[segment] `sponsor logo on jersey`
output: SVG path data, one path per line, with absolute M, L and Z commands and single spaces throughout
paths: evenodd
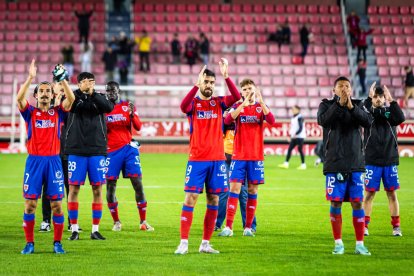
M 57 179 L 63 178 L 62 177 L 62 173 L 60 170 L 56 172 L 55 175 Z
M 126 121 L 128 119 L 122 114 L 115 114 L 111 115 L 108 115 L 106 118 L 107 122 L 111 123 L 116 122 L 122 121 Z
M 257 123 L 259 122 L 256 116 L 242 115 L 244 116 L 240 116 L 240 122 L 243 123 Z
M 214 107 L 215 105 L 216 107 L 216 103 L 215 100 L 211 100 L 210 103 L 210 105 Z
M 218 114 L 213 113 L 213 111 L 197 111 L 197 118 L 200 119 L 210 119 L 219 117 L 216 115 Z
M 261 113 L 262 111 L 262 107 L 256 107 L 256 111 L 257 113 Z
M 263 167 L 264 165 L 264 161 L 258 161 L 258 163 L 257 163 L 259 167 Z
M 48 114 L 52 116 L 56 113 L 55 112 L 54 109 L 50 109 L 52 110 L 48 110 Z
M 393 172 L 396 173 L 397 173 L 397 166 L 393 166 L 392 169 Z
M 128 110 L 128 107 L 126 106 L 122 106 L 122 110 L 125 112 L 129 111 Z
M 36 120 L 35 123 L 35 127 L 38 128 L 53 128 L 55 127 L 55 123 L 50 120 Z

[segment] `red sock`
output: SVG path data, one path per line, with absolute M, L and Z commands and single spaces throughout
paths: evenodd
M 218 213 L 218 206 L 207 205 L 207 208 L 204 220 L 204 224 L 203 239 L 209 241 L 214 231 L 214 229 Z
M 24 213 L 23 223 L 23 227 L 25 235 L 26 241 L 27 243 L 31 242 L 32 244 L 34 241 L 34 232 L 35 218 L 35 214 L 28 214 Z
M 95 225 L 99 225 L 102 215 L 102 203 L 92 203 L 92 224 Z
M 58 214 L 54 213 L 53 216 L 54 235 L 54 241 L 56 242 L 60 242 L 62 239 L 63 232 L 64 226 L 64 216 L 62 212 L 62 214 Z
M 228 227 L 232 230 L 235 214 L 236 214 L 239 198 L 239 194 L 234 193 L 230 192 L 229 195 L 227 204 L 226 223 L 226 227 Z
M 342 239 L 342 215 L 340 214 L 333 214 L 331 213 L 330 215 L 331 223 L 333 234 L 335 240 Z
M 180 229 L 181 239 L 188 239 L 190 230 L 192 223 L 193 217 L 193 213 L 194 207 L 183 205 L 181 216 L 181 225 Z
M 248 194 L 248 198 L 246 208 L 246 222 L 245 226 L 246 228 L 250 228 L 252 227 L 252 223 L 254 219 L 257 206 L 257 194 Z
M 112 202 L 114 203 L 109 203 L 107 204 L 109 209 L 114 222 L 115 222 L 119 221 L 118 208 L 118 202 Z
M 357 241 L 364 241 L 364 239 L 365 217 L 360 218 L 356 217 L 353 217 L 352 220 L 354 224 L 355 233 L 355 237 Z
M 70 223 L 71 224 L 77 224 L 78 222 L 78 202 L 68 202 L 68 212 Z
M 142 223 L 145 219 L 146 221 L 146 211 L 147 203 L 146 201 L 142 201 L 137 203 L 137 207 L 139 212 L 140 220 Z
M 398 216 L 391 216 L 391 223 L 393 226 L 394 227 L 400 227 L 400 217 Z
M 370 221 L 370 216 L 365 216 L 365 228 L 368 228 Z

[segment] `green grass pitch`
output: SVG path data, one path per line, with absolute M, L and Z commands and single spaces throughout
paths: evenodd
M 173 253 L 179 243 L 180 212 L 184 196 L 183 185 L 187 155 L 177 154 L 142 154 L 142 160 L 144 185 L 148 204 L 147 221 L 156 228 L 154 233 L 138 231 L 138 216 L 132 188 L 128 180 L 121 179 L 118 183 L 119 212 L 123 227 L 122 232 L 112 232 L 112 218 L 105 203 L 100 231 L 108 239 L 104 241 L 93 241 L 89 239 L 91 224 L 91 189 L 89 185 L 82 186 L 80 198 L 79 222 L 83 230 L 78 241 L 68 242 L 69 233 L 65 229 L 63 244 L 68 254 L 57 256 L 52 253 L 53 233 L 37 233 L 42 218 L 40 201 L 36 215 L 35 255 L 25 256 L 20 255 L 25 243 L 21 225 L 23 212 L 22 181 L 26 155 L 0 155 L 0 275 L 21 274 L 125 275 L 142 274 L 172 274 L 177 275 L 216 274 L 233 275 L 237 274 L 352 275 L 414 275 L 414 159 L 402 158 L 399 170 L 401 189 L 398 193 L 403 237 L 393 237 L 386 195 L 382 190 L 375 199 L 369 236 L 364 241 L 373 256 L 358 256 L 353 254 L 355 243 L 350 204 L 346 203 L 343 209 L 343 238 L 345 245 L 345 256 L 332 256 L 333 242 L 329 218 L 329 202 L 325 201 L 324 179 L 320 168 L 313 167 L 314 157 L 307 157 L 308 170 L 302 172 L 295 169 L 299 164 L 298 156 L 291 159 L 291 169 L 285 170 L 276 167 L 283 162 L 283 157 L 267 156 L 265 166 L 265 185 L 259 188 L 257 217 L 258 221 L 258 231 L 256 237 L 243 237 L 240 216 L 236 216 L 234 237 L 220 239 L 215 232 L 211 242 L 221 253 L 217 255 L 198 254 L 202 233 L 202 226 L 205 209 L 205 195 L 201 195 L 195 211 L 190 237 L 189 255 L 177 256 Z

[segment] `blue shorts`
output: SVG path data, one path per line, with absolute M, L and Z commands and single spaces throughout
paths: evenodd
M 207 193 L 212 194 L 217 194 L 228 191 L 227 175 L 225 161 L 188 161 L 185 179 L 185 187 L 184 191 L 192 193 L 202 193 L 204 188 L 204 184 L 206 185 L 206 189 Z
M 46 196 L 49 200 L 56 201 L 61 200 L 64 196 L 64 182 L 62 164 L 59 155 L 53 156 L 39 156 L 29 155 L 26 161 L 23 184 L 23 195 L 25 199 L 37 199 L 41 197 L 43 184 L 46 186 L 44 187 Z
M 382 178 L 385 191 L 392 191 L 400 189 L 398 174 L 398 169 L 397 165 L 388 166 L 382 167 L 380 166 L 366 165 L 365 182 L 365 191 L 380 191 L 380 183 Z
M 253 161 L 239 160 L 235 160 L 231 162 L 230 170 L 231 168 L 229 180 L 232 184 L 232 182 L 244 183 L 246 178 L 249 185 L 250 184 L 264 184 L 264 161 Z
M 330 201 L 335 201 L 342 202 L 346 201 L 353 202 L 363 202 L 364 177 L 362 172 L 353 172 L 348 174 L 348 178 L 342 174 L 338 173 L 326 173 L 326 199 Z
M 138 177 L 142 176 L 141 164 L 140 163 L 139 152 L 137 148 L 133 147 L 128 144 L 120 149 L 115 151 L 108 154 L 106 161 L 108 167 L 108 171 L 106 175 L 106 179 L 111 180 L 115 180 L 119 178 L 120 172 L 122 168 L 122 173 L 124 178 L 131 178 Z
M 86 156 L 68 155 L 68 179 L 69 185 L 75 185 L 79 186 L 84 184 L 86 177 L 86 173 L 88 173 L 88 177 L 91 185 L 98 186 L 106 183 L 106 176 L 107 168 L 106 163 L 105 156 Z

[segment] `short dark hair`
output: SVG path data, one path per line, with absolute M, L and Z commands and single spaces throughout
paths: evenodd
M 350 81 L 347 77 L 343 76 L 341 76 L 337 78 L 334 82 L 334 86 L 336 86 L 336 84 L 340 81 L 346 81 L 350 83 Z
M 297 105 L 292 106 L 300 111 L 302 109 Z
M 94 74 L 93 74 L 89 72 L 82 72 L 77 76 L 77 80 L 79 84 L 82 80 L 87 79 L 95 79 L 95 78 Z
M 208 69 L 205 69 L 204 72 L 205 75 L 208 76 L 216 78 L 215 73 L 212 71 Z
M 111 81 L 107 82 L 105 89 L 106 91 L 109 90 L 114 89 L 112 88 L 116 88 L 119 90 L 117 91 L 121 91 L 119 89 L 119 83 L 114 81 Z
M 384 95 L 384 91 L 383 88 L 382 88 L 378 86 L 378 87 L 375 88 L 375 94 L 380 95 Z
M 256 86 L 253 80 L 249 79 L 245 78 L 247 79 L 243 79 L 240 83 L 240 87 L 243 87 L 247 85 L 251 85 L 249 84 Z

